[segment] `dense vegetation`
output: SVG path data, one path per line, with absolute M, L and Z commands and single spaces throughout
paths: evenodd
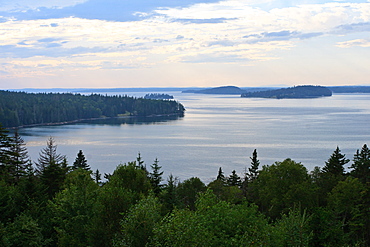
M 303 246 L 370 246 L 370 151 L 366 144 L 354 156 L 349 173 L 345 172 L 344 166 L 350 162 L 337 147 L 322 168 L 316 167 L 310 174 L 303 165 L 290 159 L 261 167 L 255 149 L 246 165 L 246 171 L 241 178 L 234 169 L 228 177 L 219 167 L 216 179 L 207 185 L 198 178 L 194 177 L 181 181 L 172 175 L 163 183 L 163 172 L 157 158 L 148 170 L 140 154 L 135 161 L 118 165 L 113 174 L 105 174 L 103 183 L 99 170 L 92 172 L 82 150 L 78 151 L 76 158 L 72 165 L 68 164 L 64 155 L 59 154 L 54 140 L 50 137 L 35 163 L 30 161 L 24 141 L 16 132 L 14 136 L 9 136 L 5 129 L 0 128 L 0 246 L 168 246 Z
M 31 93 L 19 92 L 0 91 L 0 121 L 4 127 L 16 127 L 26 125 L 57 123 L 74 121 L 84 119 L 107 117 L 116 117 L 124 115 L 137 116 L 163 115 L 170 114 L 175 114 L 182 115 L 185 109 L 181 104 L 175 101 L 163 100 L 153 100 L 123 96 L 105 96 L 97 94 L 92 94 L 87 96 L 79 94 L 60 93 L 41 93 L 35 94 Z
M 288 98 L 314 98 L 328 96 L 332 96 L 332 94 L 331 90 L 325 87 L 321 86 L 316 86 L 307 85 L 303 86 L 298 86 L 286 88 L 271 90 L 255 92 L 242 93 L 241 97 L 248 97 L 271 98 L 275 98 L 279 99 Z
M 165 94 L 161 93 L 163 94 L 155 93 L 149 93 L 151 94 L 146 94 L 144 97 L 144 99 L 153 99 L 157 100 L 164 99 L 174 99 L 174 97 L 173 96 L 168 94 Z
M 246 92 L 246 90 L 244 90 L 238 87 L 234 86 L 223 86 L 221 87 L 212 88 L 193 90 L 185 90 L 181 92 L 184 93 L 190 93 L 209 94 L 226 94 L 235 95 L 233 94 L 240 95 Z

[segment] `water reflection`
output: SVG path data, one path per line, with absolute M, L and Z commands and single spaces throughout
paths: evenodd
M 178 120 L 183 119 L 184 116 L 172 115 L 168 115 L 170 116 L 160 116 L 138 117 L 133 117 L 129 116 L 125 117 L 109 118 L 100 119 L 84 120 L 75 124 L 83 124 L 102 125 L 113 125 L 111 126 L 118 125 L 149 125 L 167 122 L 177 121 Z

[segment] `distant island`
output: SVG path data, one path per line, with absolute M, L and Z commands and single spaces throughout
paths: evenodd
M 302 86 L 298 86 L 292 87 L 273 90 L 262 91 L 256 92 L 250 92 L 241 94 L 241 97 L 245 97 L 272 98 L 280 99 L 289 98 L 315 98 L 332 96 L 332 92 L 329 88 L 321 86 L 304 85 Z
M 146 94 L 144 97 L 144 99 L 162 100 L 166 100 L 173 99 L 175 98 L 171 95 L 165 94 L 153 93 L 149 93 L 151 94 Z
M 186 90 L 181 92 L 184 93 L 190 93 L 207 94 L 226 94 L 235 95 L 239 95 L 243 93 L 246 93 L 246 91 L 238 87 L 234 86 L 223 86 L 219 87 L 206 89 L 194 90 Z
M 116 95 L 117 96 L 106 96 L 99 94 L 84 95 L 68 93 L 33 93 L 2 91 L 0 89 L 0 122 L 3 127 L 10 128 L 41 125 L 61 124 L 77 122 L 88 119 L 109 118 L 113 118 L 127 116 L 171 116 L 175 115 L 183 117 L 185 109 L 183 105 L 173 100 L 155 100 Z

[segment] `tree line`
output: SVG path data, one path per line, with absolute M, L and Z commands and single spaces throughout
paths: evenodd
M 15 127 L 27 125 L 58 123 L 74 121 L 84 119 L 107 117 L 134 116 L 167 115 L 174 114 L 183 115 L 185 110 L 184 106 L 177 102 L 172 100 L 154 100 L 117 95 L 113 96 L 105 96 L 98 94 L 85 95 L 66 93 L 34 93 L 1 91 L 0 89 L 0 121 L 4 127 Z
M 148 167 L 139 153 L 136 160 L 118 165 L 112 174 L 100 174 L 99 170 L 92 171 L 82 150 L 78 151 L 73 164 L 68 164 L 66 157 L 58 152 L 56 142 L 51 136 L 46 142 L 46 146 L 40 152 L 37 161 L 30 161 L 24 141 L 16 132 L 11 136 L 4 128 L 0 128 L 0 246 L 185 246 L 370 246 L 370 151 L 366 144 L 354 154 L 352 162 L 337 147 L 322 167 L 309 172 L 304 165 L 289 159 L 269 165 L 261 166 L 256 149 L 246 163 L 246 169 L 241 177 L 234 169 L 230 175 L 225 175 L 221 167 L 215 173 L 215 179 L 207 185 L 198 178 L 192 177 L 183 181 L 172 175 L 165 179 L 157 158 Z M 345 165 L 351 162 L 350 171 L 346 172 Z

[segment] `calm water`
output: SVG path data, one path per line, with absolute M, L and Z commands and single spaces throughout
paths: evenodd
M 194 176 L 200 177 L 206 184 L 216 177 L 218 168 L 222 167 L 227 176 L 234 169 L 241 175 L 249 165 L 252 152 L 256 148 L 262 165 L 271 164 L 289 157 L 298 162 L 302 162 L 310 171 L 316 166 L 323 166 L 337 145 L 348 158 L 352 159 L 356 149 L 360 149 L 364 143 L 370 144 L 370 106 L 370 94 L 349 94 L 317 99 L 254 99 L 231 96 L 184 94 L 173 91 L 172 95 L 185 106 L 187 110 L 184 118 L 151 122 L 146 119 L 124 122 L 102 123 L 96 122 L 57 126 L 36 127 L 21 129 L 20 133 L 26 142 L 32 160 L 36 161 L 40 150 L 44 147 L 49 136 L 54 137 L 58 146 L 58 152 L 67 155 L 70 164 L 72 164 L 79 150 L 83 151 L 92 169 L 98 169 L 102 173 L 112 173 L 118 164 L 135 160 L 139 151 L 148 167 L 157 156 L 166 177 L 171 173 L 182 180 Z

